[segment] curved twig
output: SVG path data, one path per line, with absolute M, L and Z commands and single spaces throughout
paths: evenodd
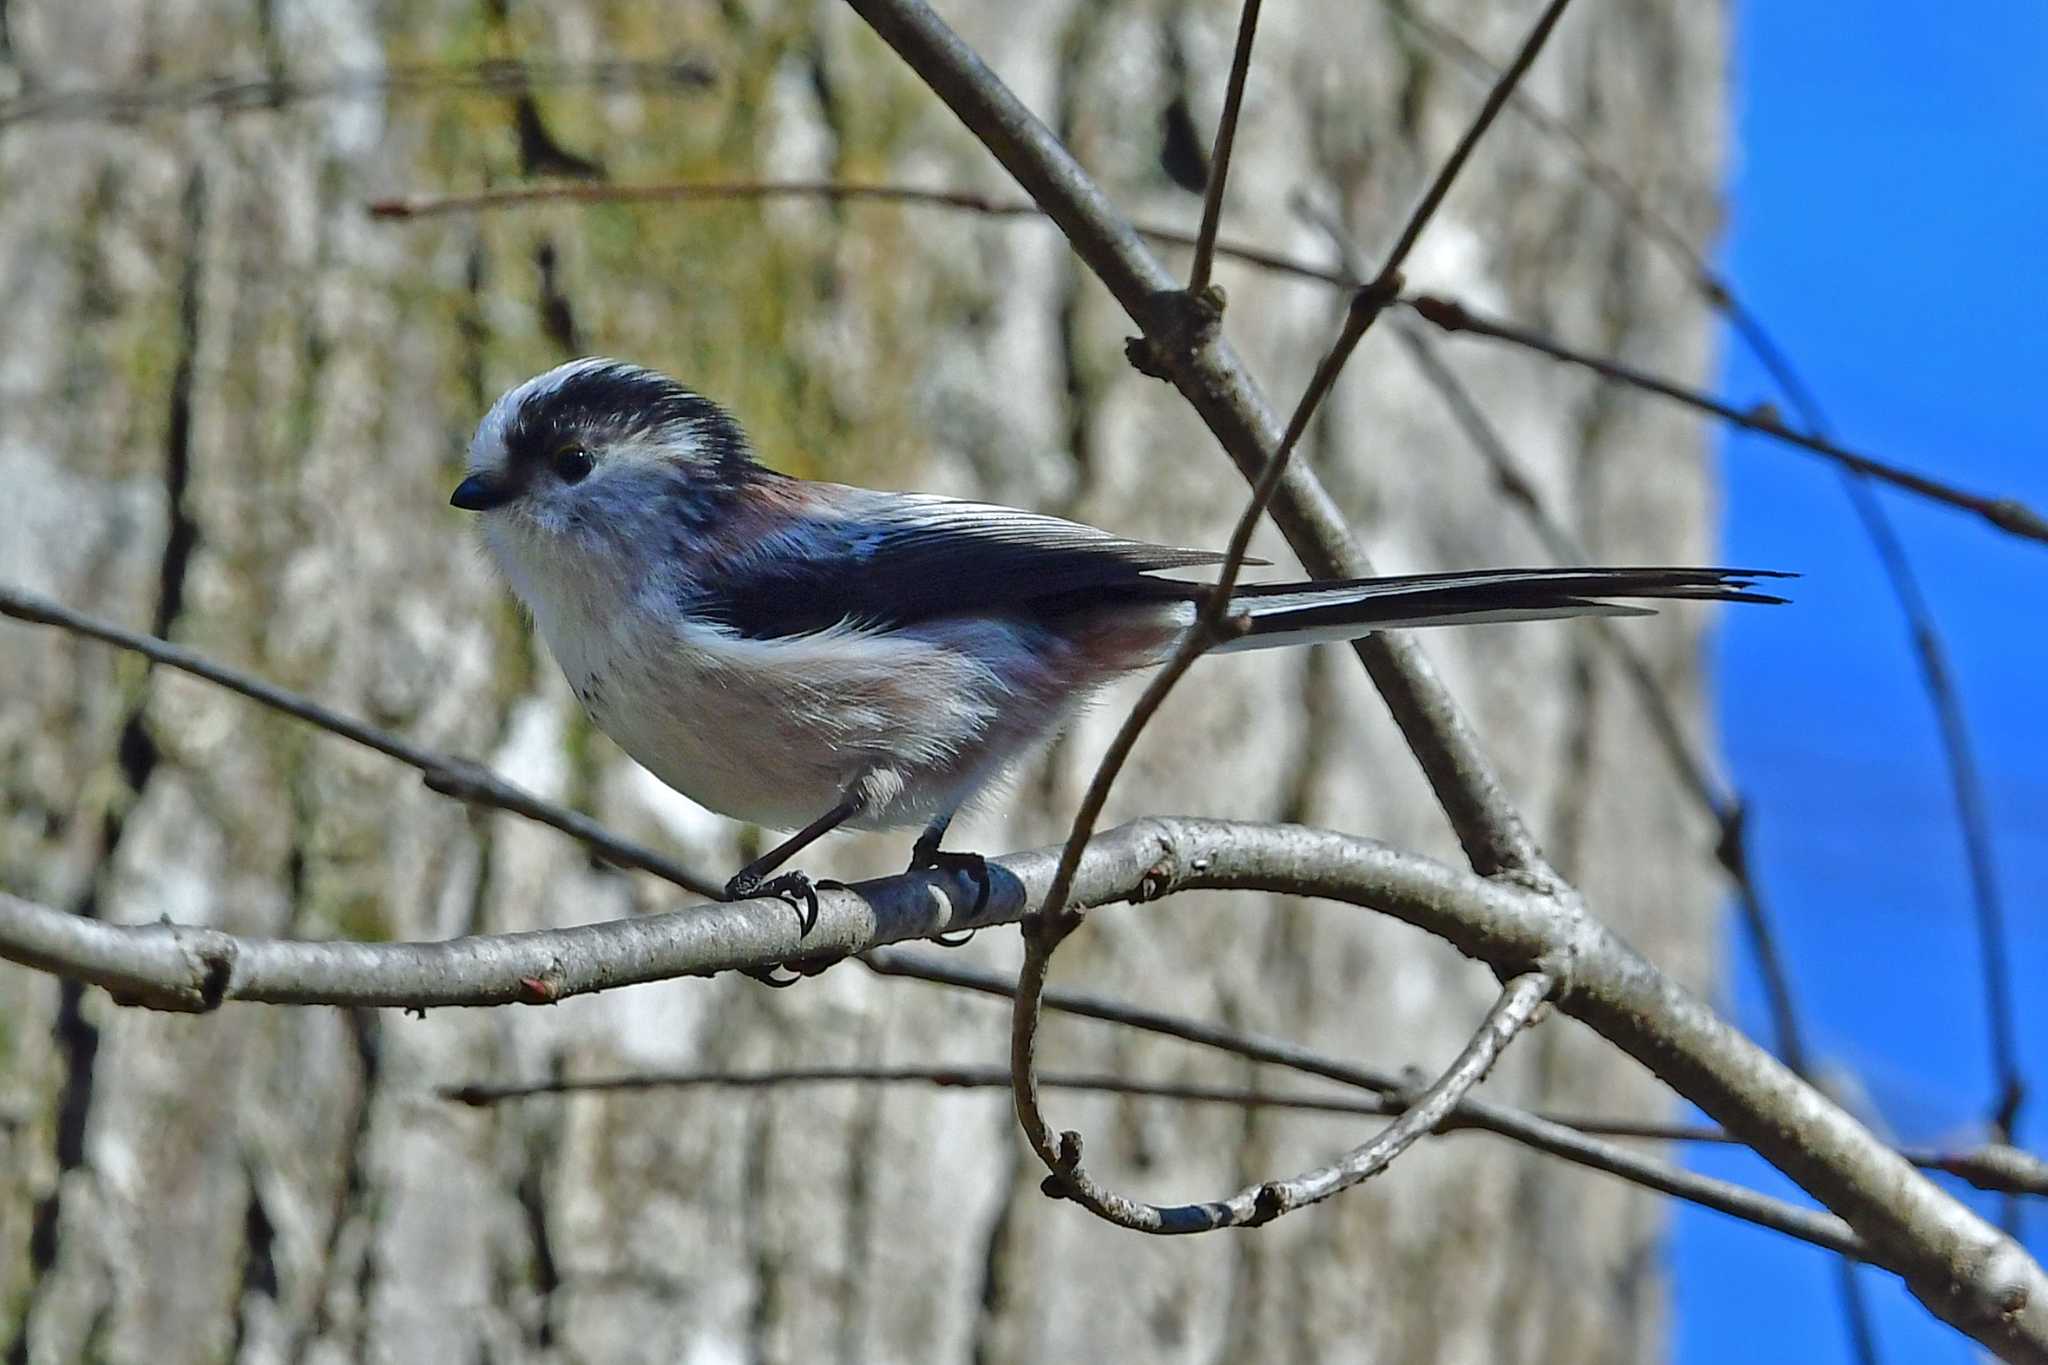
M 1538 970 L 1510 980 L 1477 1031 L 1451 1066 L 1380 1133 L 1335 1161 L 1287 1179 L 1259 1182 L 1217 1202 L 1165 1206 L 1132 1199 L 1101 1186 L 1081 1165 L 1081 1138 L 1072 1131 L 1061 1133 L 1058 1146 L 1060 1164 L 1046 1183 L 1046 1192 L 1075 1201 L 1107 1221 L 1132 1230 L 1161 1235 L 1193 1234 L 1231 1227 L 1257 1227 L 1363 1181 L 1385 1169 L 1400 1154 L 1437 1127 L 1492 1066 L 1502 1048 L 1530 1019 L 1557 982 L 1551 974 Z
M 1231 595 L 1252 534 L 1281 485 L 1294 450 L 1359 342 L 1403 288 L 1400 268 L 1511 91 L 1544 46 L 1568 0 L 1551 0 L 1528 36 L 1514 64 L 1502 76 L 1408 218 L 1373 283 L 1354 290 L 1340 332 L 1321 359 L 1276 446 L 1264 462 L 1231 537 L 1221 573 L 1205 597 L 1198 620 L 1144 692 L 1103 757 L 1073 822 L 1059 869 L 1045 903 L 1025 933 L 1026 952 L 1014 1003 L 1011 1051 L 1017 1114 L 1034 1153 L 1091 1209 L 1124 1225 L 1151 1231 L 1194 1231 L 1200 1228 L 1160 1225 L 1157 1216 L 1105 1192 L 1096 1200 L 1079 1172 L 1079 1135 L 1066 1133 L 1056 1140 L 1040 1106 L 1035 1068 L 1039 1004 L 1052 954 L 1079 923 L 1066 907 L 1065 894 L 1094 823 L 1137 737 L 1193 661 L 1225 637 Z M 1556 879 L 1498 791 L 1483 793 L 1495 821 L 1520 837 L 1493 850 L 1506 865 L 1547 881 Z M 1239 64 L 1247 57 L 1256 10 L 1248 7 L 1240 33 Z M 1483 794 L 1475 783 L 1455 784 L 1466 799 Z M 1446 711 L 1455 706 L 1439 687 L 1434 700 Z M 1234 103 L 1226 111 L 1226 120 L 1234 121 Z M 1415 745 L 1419 757 L 1433 746 Z M 1204 237 L 1210 236 L 1211 223 L 1205 216 Z M 1227 144 L 1227 126 L 1218 143 Z

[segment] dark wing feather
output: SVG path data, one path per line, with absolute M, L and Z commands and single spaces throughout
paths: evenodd
M 984 613 L 1052 617 L 1086 603 L 1180 594 L 1148 575 L 1156 571 L 1219 563 L 1221 554 L 1124 539 L 1078 523 L 1004 507 L 917 494 L 889 494 L 842 488 L 826 501 L 827 514 L 798 515 L 790 524 L 714 568 L 691 605 L 694 612 L 753 639 L 809 634 L 847 621 L 871 628 L 897 628 L 940 617 Z

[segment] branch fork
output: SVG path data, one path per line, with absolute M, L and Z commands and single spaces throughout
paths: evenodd
M 1125 355 L 1132 368 L 1148 377 L 1172 383 L 1198 353 L 1212 345 L 1219 335 L 1227 300 L 1223 286 L 1211 282 L 1198 289 L 1165 289 L 1152 292 L 1145 307 L 1144 334 L 1125 339 Z

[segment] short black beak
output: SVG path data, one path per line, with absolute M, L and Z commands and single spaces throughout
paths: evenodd
M 475 473 L 464 479 L 453 492 L 450 499 L 451 505 L 459 509 L 478 512 L 494 509 L 512 501 L 517 491 L 501 476 L 484 473 Z

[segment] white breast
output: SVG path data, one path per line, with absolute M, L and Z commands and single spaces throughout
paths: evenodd
M 1000 654 L 1027 647 L 1001 630 L 881 634 L 844 625 L 802 637 L 757 641 L 683 616 L 674 608 L 681 596 L 660 583 L 626 594 L 615 575 L 552 569 L 545 580 L 526 570 L 521 540 L 492 534 L 488 543 L 596 725 L 659 779 L 713 811 L 776 829 L 794 828 L 829 810 L 858 782 L 877 804 L 853 823 L 869 827 L 911 826 L 957 806 L 1002 765 L 988 751 L 1006 701 Z

